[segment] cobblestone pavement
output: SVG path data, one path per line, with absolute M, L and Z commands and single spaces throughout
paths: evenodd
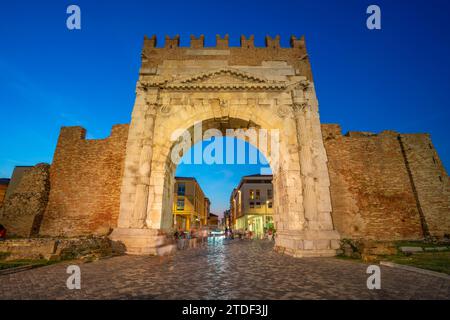
M 79 265 L 81 269 L 81 290 L 68 290 L 66 286 L 67 274 L 66 269 L 71 263 L 67 262 L 7 275 L 0 276 L 0 299 L 6 299 L 450 299 L 450 281 L 435 277 L 413 273 L 381 266 L 381 290 L 368 290 L 366 286 L 367 277 L 365 264 L 334 258 L 308 258 L 300 259 L 282 255 L 271 250 L 273 245 L 270 241 L 228 240 L 209 241 L 209 246 L 202 248 L 180 251 L 174 257 L 122 256 Z

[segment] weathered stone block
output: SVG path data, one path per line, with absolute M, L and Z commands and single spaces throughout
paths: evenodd
M 423 248 L 421 247 L 410 247 L 404 246 L 406 247 L 401 247 L 399 248 L 401 252 L 406 253 L 412 253 L 423 252 Z

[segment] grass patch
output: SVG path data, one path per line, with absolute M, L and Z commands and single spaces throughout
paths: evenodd
M 410 240 L 408 241 L 396 241 L 395 243 L 396 247 L 424 247 L 422 248 L 428 247 L 426 248 L 433 247 L 437 247 L 450 246 L 449 243 L 436 243 L 421 241 L 416 241 Z
M 385 256 L 383 260 L 385 260 L 404 265 L 407 265 L 415 267 L 434 271 L 449 274 L 450 276 L 450 254 L 449 250 L 444 252 L 430 252 L 416 253 L 409 256 L 405 255 Z
M 23 260 L 22 260 L 0 261 L 0 270 L 4 270 L 6 269 L 24 266 L 32 265 L 33 267 L 37 267 L 49 265 L 57 262 L 55 261 L 49 261 L 44 259 L 38 260 L 29 260 L 25 259 Z
M 6 259 L 10 254 L 9 252 L 0 252 L 0 260 Z

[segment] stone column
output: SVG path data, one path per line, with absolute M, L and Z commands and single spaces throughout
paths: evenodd
M 151 166 L 153 151 L 153 137 L 156 114 L 158 104 L 157 97 L 150 95 L 146 100 L 147 109 L 144 118 L 144 122 L 142 136 L 142 145 L 140 153 L 138 177 L 137 182 L 134 209 L 131 224 L 131 226 L 135 228 L 142 228 L 146 227 L 145 221 L 147 217 L 147 212 L 149 189 L 151 170 Z
M 297 132 L 299 143 L 299 152 L 300 166 L 303 189 L 303 203 L 305 219 L 305 228 L 313 227 L 313 225 L 317 220 L 317 196 L 315 190 L 315 188 L 313 158 L 313 151 L 311 131 L 311 112 L 308 107 L 305 105 L 300 108 L 294 108 L 294 112 L 297 124 Z
M 331 216 L 332 208 L 331 204 L 330 185 L 329 173 L 327 164 L 328 160 L 325 148 L 324 146 L 318 109 L 318 103 L 312 82 L 303 93 L 309 106 L 311 116 L 310 118 L 313 150 L 314 168 L 314 176 L 317 204 L 318 225 L 316 226 L 318 230 L 334 230 L 334 228 Z
M 294 116 L 297 126 L 297 131 L 301 184 L 301 190 L 304 221 L 302 230 L 283 231 L 279 233 L 279 239 L 277 239 L 277 249 L 291 255 L 299 257 L 310 256 L 334 256 L 339 245 L 339 235 L 334 229 L 331 217 L 331 203 L 326 153 L 323 143 L 317 104 L 314 91 L 311 84 L 302 88 L 297 88 L 292 91 L 293 108 Z
M 149 199 L 149 190 L 153 153 L 153 138 L 155 127 L 155 120 L 157 111 L 159 104 L 159 93 L 157 88 L 146 88 L 139 84 L 137 88 L 137 93 L 135 105 L 133 110 L 127 145 L 124 174 L 121 192 L 121 203 L 118 226 L 112 233 L 110 237 L 112 240 L 122 243 L 125 247 L 127 253 L 132 254 L 158 254 L 159 250 L 167 251 L 164 236 L 159 235 L 159 230 L 146 225 Z
M 129 228 L 135 225 L 133 216 L 134 216 L 135 201 L 138 187 L 139 170 L 142 145 L 142 135 L 144 128 L 144 119 L 147 108 L 147 104 L 146 99 L 147 93 L 144 87 L 139 83 L 138 83 L 134 108 L 133 107 L 132 117 L 129 130 L 126 150 L 125 163 L 121 192 L 120 211 L 118 223 L 118 228 Z

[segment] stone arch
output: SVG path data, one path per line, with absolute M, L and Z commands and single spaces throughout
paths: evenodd
M 278 232 L 276 243 L 277 250 L 296 256 L 334 255 L 339 237 L 332 224 L 328 174 L 326 155 L 323 144 L 316 98 L 313 86 L 304 77 L 290 83 L 270 81 L 237 70 L 221 69 L 212 72 L 161 82 L 140 81 L 137 88 L 137 95 L 128 138 L 124 175 L 121 193 L 121 205 L 118 225 L 111 238 L 124 242 L 129 253 L 156 253 L 157 244 L 163 242 L 161 234 L 169 231 L 171 225 L 167 212 L 170 208 L 174 166 L 168 159 L 174 142 L 170 139 L 175 130 L 187 131 L 198 121 L 222 124 L 224 128 L 235 129 L 229 120 L 242 122 L 263 129 L 279 131 L 279 160 L 274 172 L 274 217 Z

